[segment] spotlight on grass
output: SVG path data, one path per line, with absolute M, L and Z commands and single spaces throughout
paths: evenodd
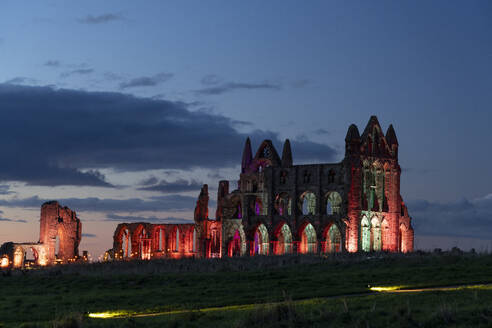
M 382 287 L 382 286 L 380 287 L 370 287 L 370 290 L 373 291 L 382 292 L 386 292 L 398 290 L 402 287 L 400 286 L 386 286 Z
M 102 312 L 100 313 L 89 313 L 88 316 L 89 318 L 104 319 L 118 317 L 124 316 L 127 314 L 124 312 Z

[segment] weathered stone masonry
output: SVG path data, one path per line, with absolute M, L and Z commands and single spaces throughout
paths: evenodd
M 293 165 L 290 142 L 286 139 L 281 158 L 270 140 L 263 141 L 254 156 L 249 138 L 244 146 L 238 189 L 229 193 L 229 181 L 220 181 L 217 198 L 216 220 L 208 219 L 208 188 L 206 184 L 202 189 L 195 209 L 195 224 L 177 225 L 170 224 L 158 225 L 144 223 L 120 224 L 115 233 L 112 253 L 115 258 L 138 258 L 145 259 L 165 257 L 215 257 L 245 255 L 264 255 L 294 253 L 318 253 L 371 251 L 409 252 L 413 250 L 413 230 L 407 209 L 400 194 L 400 177 L 401 171 L 398 161 L 398 142 L 392 124 L 384 135 L 377 118 L 372 116 L 361 136 L 356 125 L 349 126 L 346 138 L 345 158 L 340 162 L 308 165 Z
M 78 248 L 81 240 L 82 225 L 75 212 L 67 207 L 62 207 L 57 201 L 51 201 L 43 204 L 41 208 L 40 221 L 40 237 L 38 242 L 34 243 L 18 243 L 8 242 L 3 244 L 0 248 L 0 267 L 8 267 L 21 268 L 25 266 L 25 262 L 26 254 L 29 249 L 33 252 L 34 258 L 34 265 L 38 265 L 42 266 L 52 264 L 58 261 L 65 263 L 76 260 L 79 256 L 79 252 Z

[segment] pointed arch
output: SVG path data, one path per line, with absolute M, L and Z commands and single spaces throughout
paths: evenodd
M 407 226 L 403 223 L 400 224 L 399 233 L 399 251 L 403 253 L 405 253 L 411 251 L 408 246 L 409 242 L 408 241 L 408 230 Z
M 307 223 L 302 226 L 304 227 L 300 229 L 300 250 L 299 248 L 300 253 L 304 254 L 311 253 L 315 253 L 317 248 L 317 239 L 316 232 L 312 224 L 311 223 Z
M 371 220 L 371 250 L 376 251 L 380 251 L 381 249 L 381 226 L 379 218 L 377 216 L 373 216 Z
M 302 212 L 303 215 L 315 215 L 316 213 L 316 196 L 313 192 L 309 191 L 304 191 L 299 198 L 300 204 L 300 208 Z
M 241 249 L 242 239 L 239 230 L 235 230 L 234 234 L 231 241 L 229 242 L 228 249 L 228 254 L 230 257 L 234 257 L 242 255 L 241 254 Z
M 327 253 L 332 253 L 341 252 L 342 240 L 340 229 L 338 227 L 335 223 L 332 223 L 325 231 L 325 245 L 324 252 Z
M 341 209 L 342 199 L 339 193 L 335 191 L 330 191 L 325 194 L 325 198 L 326 212 L 327 215 L 340 214 L 341 214 Z
M 371 238 L 370 227 L 370 223 L 366 216 L 364 215 L 361 220 L 361 242 L 362 250 L 368 253 L 371 249 Z
M 289 254 L 292 253 L 292 235 L 291 230 L 287 224 L 284 222 L 280 223 L 275 231 L 274 238 L 275 236 L 274 249 L 274 254 L 277 255 Z
M 13 267 L 16 268 L 22 268 L 24 265 L 25 250 L 20 246 L 16 246 L 13 253 Z
M 115 253 L 114 255 L 115 259 L 119 259 L 130 258 L 132 251 L 132 246 L 131 244 L 133 239 L 128 224 L 120 224 L 117 228 L 114 235 L 114 247 Z
M 268 231 L 266 227 L 263 223 L 260 223 L 254 231 L 253 240 L 253 250 L 252 254 L 255 255 L 268 255 L 269 251 L 269 242 Z
M 275 148 L 270 140 L 264 140 L 259 147 L 254 159 L 255 163 L 256 163 L 257 167 L 263 167 L 271 166 L 275 167 L 280 166 L 280 158 Z
M 170 247 L 172 252 L 179 252 L 181 248 L 180 246 L 181 242 L 180 240 L 182 237 L 179 229 L 178 226 L 174 226 L 171 233 L 170 243 Z
M 156 251 L 160 252 L 165 251 L 165 230 L 164 226 L 158 225 L 154 227 L 153 238 L 153 250 Z
M 215 258 L 221 257 L 221 227 L 215 224 L 210 228 L 210 257 Z
M 275 200 L 275 208 L 277 213 L 281 216 L 290 216 L 292 213 L 291 209 L 292 203 L 291 198 L 288 193 L 284 192 L 281 193 L 276 195 Z
M 382 246 L 382 250 L 386 251 L 389 250 L 389 247 L 388 247 L 390 243 L 389 239 L 390 235 L 390 230 L 389 223 L 385 217 L 382 221 L 381 226 L 381 234 Z
M 137 239 L 138 245 L 138 252 L 140 259 L 145 260 L 150 260 L 151 256 L 151 240 L 148 235 L 147 231 L 143 225 L 139 232 Z

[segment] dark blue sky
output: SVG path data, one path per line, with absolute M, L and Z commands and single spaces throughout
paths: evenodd
M 257 146 L 260 139 L 269 137 L 279 144 L 284 137 L 293 141 L 294 162 L 337 161 L 343 157 L 343 141 L 348 126 L 353 122 L 362 130 L 371 115 L 377 115 L 384 129 L 392 122 L 399 138 L 403 196 L 414 219 L 417 236 L 422 236 L 422 247 L 462 245 L 460 240 L 489 240 L 476 245 L 490 245 L 492 226 L 491 120 L 492 84 L 492 4 L 488 1 L 429 1 L 425 2 L 379 1 L 281 1 L 193 1 L 179 2 L 145 1 L 145 5 L 131 1 L 40 2 L 8 1 L 0 2 L 0 144 L 3 150 L 0 168 L 1 189 L 0 242 L 12 239 L 36 239 L 38 207 L 44 199 L 57 198 L 78 210 L 86 232 L 96 235 L 82 245 L 96 254 L 111 246 L 110 238 L 117 220 L 123 217 L 169 221 L 190 219 L 198 184 L 208 182 L 213 190 L 219 178 L 236 179 L 244 137 L 251 134 Z

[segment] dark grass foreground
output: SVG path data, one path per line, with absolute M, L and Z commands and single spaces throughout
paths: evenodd
M 4 272 L 0 279 L 0 326 L 51 327 L 136 326 L 197 326 L 249 327 L 252 320 L 265 322 L 256 326 L 287 327 L 318 326 L 361 326 L 387 326 L 383 318 L 404 315 L 402 307 L 394 308 L 404 299 L 408 300 L 408 308 L 416 325 L 409 321 L 407 326 L 422 326 L 422 322 L 431 322 L 427 315 L 440 318 L 437 314 L 441 309 L 444 316 L 450 313 L 450 324 L 460 326 L 461 321 L 471 320 L 470 313 L 474 313 L 483 319 L 484 328 L 490 314 L 486 304 L 491 304 L 491 290 L 440 292 L 422 294 L 349 297 L 344 305 L 339 299 L 311 300 L 331 296 L 367 293 L 370 286 L 397 286 L 419 287 L 492 282 L 492 255 L 455 252 L 445 253 L 379 254 L 346 254 L 327 257 L 311 256 L 292 256 L 197 260 L 177 260 L 120 262 L 59 266 L 40 270 Z M 190 314 L 148 318 L 97 320 L 86 318 L 85 313 L 113 311 L 146 313 L 179 310 L 193 310 L 240 304 L 252 304 L 248 310 L 229 310 L 209 312 L 195 311 Z M 282 301 L 280 305 L 258 306 L 254 304 Z

